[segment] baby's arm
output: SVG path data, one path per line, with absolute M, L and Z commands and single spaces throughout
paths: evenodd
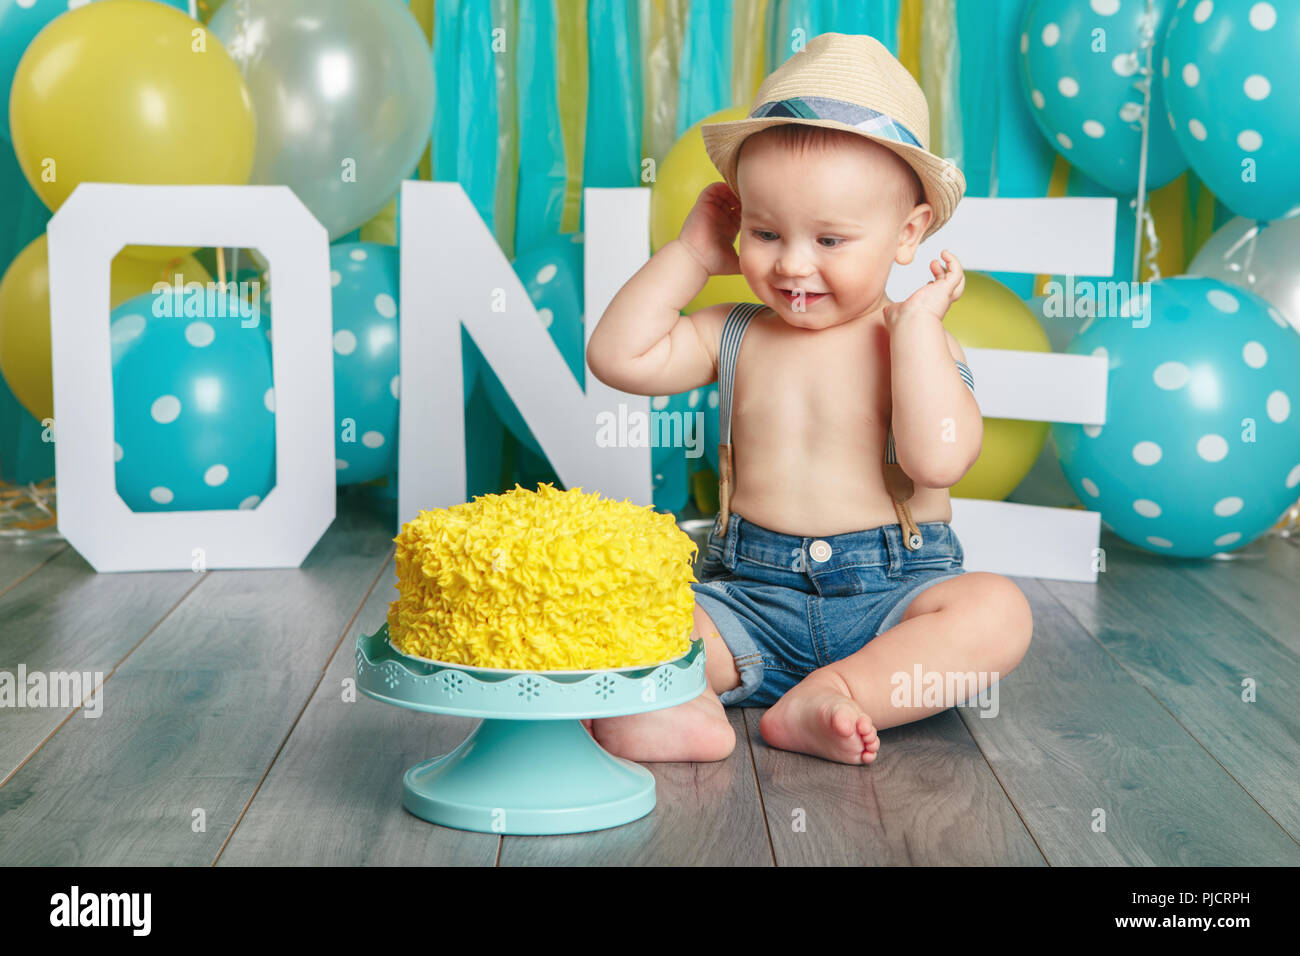
M 898 464 L 916 485 L 932 488 L 950 488 L 970 469 L 981 453 L 983 428 L 980 409 L 965 375 L 952 373 L 956 362 L 959 374 L 964 364 L 964 351 L 942 324 L 948 308 L 964 291 L 964 273 L 957 259 L 945 249 L 942 262 L 935 259 L 930 266 L 936 278 L 903 303 L 894 303 L 886 309 L 886 324 L 890 331 L 891 375 L 893 400 L 892 432 Z
M 739 263 L 734 244 L 740 221 L 740 203 L 725 183 L 718 182 L 705 187 L 683 225 L 680 236 L 664 245 L 617 293 L 593 331 L 586 350 L 587 363 L 595 376 L 611 387 L 634 394 L 673 395 L 714 381 L 717 374 L 717 350 L 722 322 L 732 305 L 713 306 L 684 317 L 679 312 L 702 290 L 711 275 L 739 273 Z
M 601 317 L 587 344 L 586 361 L 593 374 L 608 386 L 634 394 L 671 395 L 710 383 L 716 375 L 715 359 L 695 316 L 681 316 L 681 310 L 703 289 L 709 275 L 677 238 L 662 246 L 640 270 L 623 285 Z

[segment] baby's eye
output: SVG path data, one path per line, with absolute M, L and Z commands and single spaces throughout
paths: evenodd
M 764 237 L 770 236 L 775 238 L 776 234 L 770 231 L 764 230 L 751 230 L 752 234 L 761 241 L 772 241 Z M 835 248 L 840 244 L 842 244 L 844 240 L 831 237 L 821 237 L 819 241 L 828 241 L 831 245 L 824 245 L 824 248 Z

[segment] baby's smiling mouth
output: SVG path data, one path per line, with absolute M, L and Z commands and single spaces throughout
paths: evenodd
M 776 287 L 776 290 L 785 298 L 792 303 L 796 301 L 798 296 L 802 295 L 804 303 L 807 304 L 820 300 L 827 293 L 813 293 L 798 289 L 787 289 Z

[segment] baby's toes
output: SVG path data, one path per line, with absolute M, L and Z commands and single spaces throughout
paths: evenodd
M 856 721 L 849 707 L 839 705 L 833 712 L 831 716 L 831 727 L 835 734 L 842 737 L 847 737 L 854 734 Z

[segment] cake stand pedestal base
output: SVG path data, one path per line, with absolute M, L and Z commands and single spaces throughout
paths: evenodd
M 452 751 L 413 766 L 403 776 L 403 807 L 423 820 L 459 829 L 502 834 L 535 835 L 585 832 L 621 825 L 647 815 L 655 806 L 655 779 L 648 769 L 604 751 L 583 726 L 580 720 L 630 715 L 677 706 L 698 697 L 707 687 L 703 641 L 693 637 L 686 653 L 674 660 L 652 665 L 589 671 L 524 671 L 470 667 L 405 656 L 390 645 L 386 624 L 375 633 L 359 635 L 357 643 L 357 688 L 368 697 L 386 703 L 423 712 L 482 718 L 470 736 Z
M 418 817 L 442 825 L 474 831 L 531 835 L 584 832 L 620 825 L 643 817 L 655 807 L 655 779 L 647 769 L 603 750 L 577 719 L 532 721 L 485 719 L 463 743 L 448 754 L 419 763 L 406 772 L 403 781 L 403 806 Z

